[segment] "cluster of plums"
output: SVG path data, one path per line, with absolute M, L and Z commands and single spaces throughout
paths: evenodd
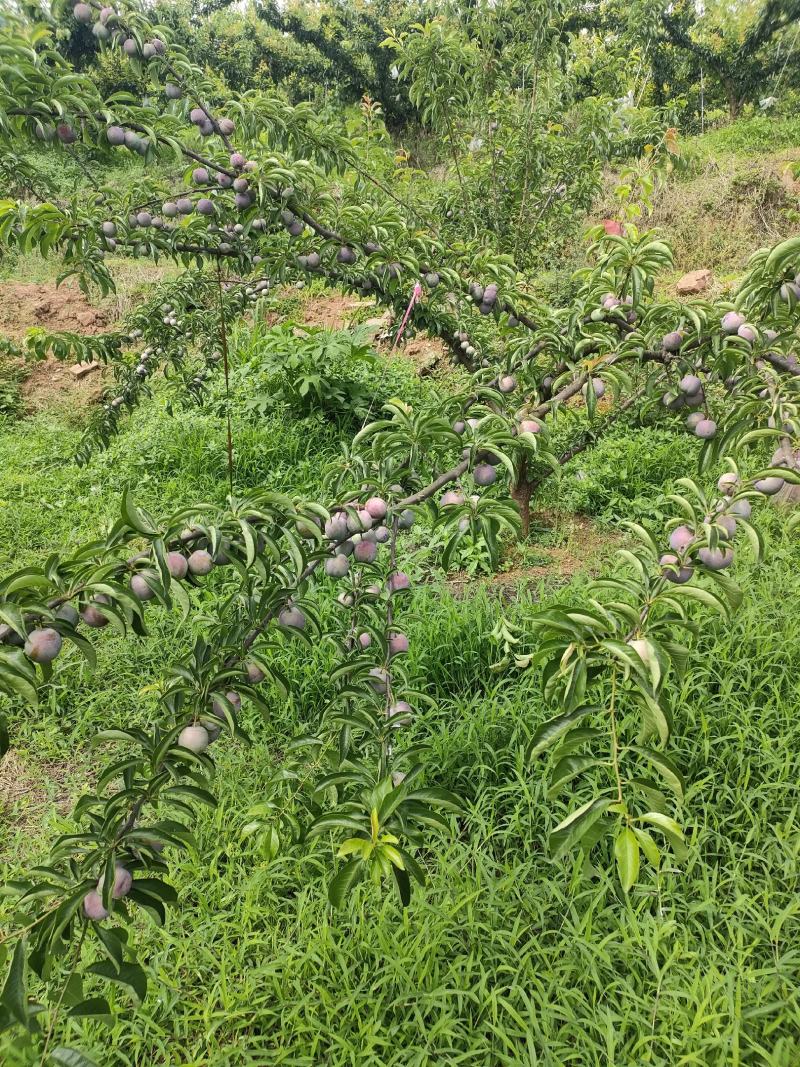
M 325 563 L 325 571 L 328 576 L 338 579 L 346 576 L 350 569 L 350 556 L 357 563 L 373 563 L 377 558 L 380 545 L 391 541 L 390 528 L 384 523 L 389 511 L 386 501 L 376 496 L 368 499 L 362 508 L 347 508 L 335 509 L 324 527 L 325 536 L 332 542 L 333 554 Z M 398 517 L 398 528 L 408 529 L 414 522 L 414 512 L 405 508 Z
M 96 889 L 88 891 L 83 900 L 83 910 L 86 917 L 94 921 L 101 921 L 109 916 L 109 912 L 103 902 L 104 877 L 100 877 Z M 114 880 L 110 895 L 112 900 L 119 900 L 127 896 L 133 885 L 133 878 L 131 872 L 121 864 L 115 864 Z
M 477 305 L 480 313 L 485 316 L 492 314 L 498 307 L 498 287 L 495 283 L 491 283 L 485 287 L 476 282 L 472 282 L 469 287 L 469 294 L 474 303 Z
M 690 581 L 697 563 L 712 571 L 720 571 L 729 568 L 734 560 L 734 551 L 731 543 L 737 531 L 737 519 L 749 519 L 752 509 L 749 499 L 743 496 L 735 497 L 740 485 L 739 476 L 729 471 L 719 478 L 717 488 L 724 498 L 719 501 L 714 512 L 706 516 L 706 524 L 715 531 L 714 547 L 707 543 L 707 538 L 687 525 L 682 524 L 673 529 L 669 538 L 669 544 L 672 551 L 661 556 L 660 561 L 663 576 L 672 583 L 683 584 Z M 755 481 L 753 488 L 764 496 L 773 496 L 783 488 L 784 480 L 776 475 Z

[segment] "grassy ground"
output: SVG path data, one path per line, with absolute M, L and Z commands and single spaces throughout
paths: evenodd
M 762 508 L 770 548 L 764 565 L 736 564 L 746 601 L 731 625 L 704 625 L 687 679 L 674 689 L 677 760 L 688 776 L 689 859 L 623 897 L 601 864 L 587 872 L 547 857 L 544 839 L 567 809 L 546 800 L 542 765 L 523 764 L 525 738 L 548 715 L 536 671 L 495 674 L 487 668 L 498 656 L 489 636 L 500 611 L 524 629 L 533 602 L 580 598 L 587 579 L 580 569 L 565 585 L 535 578 L 510 595 L 508 583 L 447 584 L 438 575 L 414 599 L 410 632 L 412 681 L 436 702 L 408 734 L 432 746 L 431 778 L 461 793 L 468 812 L 424 857 L 430 880 L 407 912 L 362 887 L 350 911 L 331 913 L 324 900 L 332 856 L 324 844 L 267 863 L 242 830 L 285 741 L 315 723 L 329 692 L 330 653 L 287 641 L 279 654 L 295 688 L 289 702 L 272 695 L 268 721 L 243 713 L 254 747 L 224 746 L 216 750 L 218 811 L 197 814 L 198 854 L 170 857 L 180 904 L 162 930 L 141 922 L 136 935 L 152 977 L 146 1004 L 134 1012 L 121 994 L 114 1025 L 73 1022 L 69 1042 L 87 1049 L 103 1067 L 193 1067 L 507 1065 L 627 1067 L 633 1064 L 786 1067 L 800 1064 L 800 725 L 800 617 L 796 611 L 800 546 L 785 533 L 781 515 Z M 109 451 L 81 470 L 70 463 L 81 421 L 62 409 L 0 424 L 0 574 L 78 543 L 114 519 L 124 487 L 155 512 L 201 499 L 221 500 L 225 491 L 225 436 L 217 405 L 170 419 L 158 398 L 138 411 Z M 94 676 L 71 658 L 37 716 L 12 714 L 15 749 L 0 766 L 0 862 L 10 875 L 44 857 L 48 840 L 68 827 L 69 805 L 92 781 L 95 760 L 88 743 L 99 727 L 150 722 L 156 707 L 148 687 L 190 644 L 202 620 L 195 612 L 186 623 L 152 610 L 149 637 L 128 641 L 103 633 Z M 753 248 L 768 239 L 758 215 L 772 186 L 758 181 L 800 142 L 797 129 L 754 121 L 696 140 L 694 171 L 665 192 L 653 217 L 678 244 L 679 266 L 713 266 L 723 288 Z M 609 522 L 621 516 L 661 523 L 663 492 L 693 466 L 690 440 L 652 428 L 610 435 L 545 492 L 544 506 L 579 510 Z M 300 421 L 273 404 L 256 411 L 237 405 L 234 429 L 240 482 L 314 496 L 340 441 L 336 426 L 316 415 Z M 239 377 L 243 390 L 256 386 L 258 348 L 242 337 Z M 0 1062 L 27 1067 L 26 1053 L 0 1038 Z M 781 227 L 792 229 L 791 203 L 780 200 Z M 39 264 L 22 262 L 17 268 L 38 278 Z
M 441 581 L 416 595 L 410 624 L 412 680 L 436 701 L 409 733 L 433 746 L 431 777 L 463 795 L 468 815 L 424 857 L 430 880 L 407 911 L 363 888 L 347 913 L 331 913 L 324 900 L 331 855 L 325 844 L 266 863 L 241 831 L 281 747 L 292 734 L 313 724 L 329 693 L 330 653 L 287 642 L 280 656 L 297 689 L 288 703 L 272 695 L 269 721 L 244 713 L 254 747 L 224 746 L 217 752 L 219 810 L 197 815 L 198 853 L 171 861 L 180 904 L 162 931 L 142 922 L 137 936 L 151 970 L 151 992 L 141 1009 L 124 1012 L 112 1026 L 73 1022 L 71 1038 L 104 1065 L 416 1065 L 504 1065 L 753 1064 L 792 1067 L 800 1060 L 800 899 L 796 893 L 800 837 L 800 729 L 798 725 L 800 626 L 796 605 L 799 547 L 785 536 L 779 516 L 766 513 L 771 547 L 766 565 L 738 564 L 747 599 L 733 625 L 704 628 L 694 667 L 675 694 L 678 760 L 688 772 L 689 861 L 642 885 L 627 901 L 600 867 L 582 879 L 570 861 L 552 862 L 544 851 L 546 832 L 564 812 L 546 800 L 541 765 L 525 766 L 521 753 L 531 730 L 547 715 L 536 671 L 498 675 L 486 669 L 497 655 L 488 637 L 501 606 L 490 587 L 455 597 Z M 65 550 L 113 519 L 124 486 L 155 511 L 224 494 L 224 429 L 215 407 L 171 420 L 157 400 L 139 409 L 111 450 L 80 471 L 69 461 L 79 429 L 56 411 L 0 428 L 0 570 L 26 564 L 56 545 Z M 95 675 L 70 662 L 37 717 L 13 715 L 15 749 L 6 769 L 0 854 L 10 873 L 43 857 L 46 842 L 69 825 L 64 813 L 94 772 L 88 740 L 100 726 L 149 722 L 155 706 L 147 687 L 192 641 L 197 615 L 184 624 L 153 610 L 150 637 L 129 642 L 103 634 Z M 689 456 L 661 431 L 647 430 L 612 439 L 581 462 L 586 478 L 553 489 L 564 503 L 607 515 L 624 509 L 646 519 Z M 313 496 L 337 447 L 337 428 L 315 415 L 300 421 L 274 410 L 255 417 L 238 407 L 234 430 L 241 481 Z M 557 593 L 548 581 L 529 585 L 502 610 L 523 627 L 533 599 L 578 598 L 586 579 L 580 573 Z M 5 1038 L 0 1058 L 12 1067 L 28 1062 Z M 244 337 L 242 372 L 252 378 L 254 350 Z

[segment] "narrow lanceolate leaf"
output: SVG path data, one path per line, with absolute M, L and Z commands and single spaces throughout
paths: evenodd
M 602 710 L 598 705 L 587 705 L 549 720 L 538 727 L 531 740 L 528 749 L 527 758 L 531 758 L 540 754 L 558 739 L 575 724 L 590 714 Z
M 590 800 L 565 818 L 552 832 L 550 836 L 550 847 L 553 858 L 559 858 L 572 848 L 579 844 L 581 839 L 603 815 L 612 802 L 613 797 L 605 796 Z
M 329 885 L 328 896 L 330 904 L 336 908 L 342 907 L 353 887 L 363 875 L 366 866 L 358 859 L 353 859 L 343 866 L 338 872 Z
M 678 798 L 682 802 L 684 798 L 684 784 L 682 776 L 679 770 L 672 760 L 665 753 L 646 747 L 632 746 L 632 750 L 636 752 L 647 760 L 659 773 L 668 787 Z
M 19 1023 L 26 1027 L 28 1020 L 28 1007 L 25 986 L 26 943 L 21 939 L 16 945 L 8 975 L 0 998 L 0 1002 Z
M 49 1063 L 62 1067 L 97 1067 L 96 1063 L 83 1053 L 78 1050 L 65 1047 L 57 1047 L 50 1052 L 49 1057 Z
M 618 874 L 623 889 L 627 894 L 635 883 L 638 877 L 640 864 L 639 845 L 638 839 L 632 829 L 625 825 L 616 838 L 614 844 L 614 850 Z

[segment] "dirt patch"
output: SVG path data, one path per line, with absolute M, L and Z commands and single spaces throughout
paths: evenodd
M 59 286 L 49 283 L 27 284 L 8 282 L 0 282 L 0 332 L 19 342 L 32 327 L 91 335 L 101 332 L 109 326 L 109 314 L 105 309 L 93 307 L 71 278 Z M 25 376 L 19 388 L 28 414 L 63 404 L 66 398 L 78 410 L 96 402 L 102 394 L 105 372 L 102 368 L 79 380 L 70 372 L 70 365 L 53 358 L 21 365 Z
M 366 301 L 340 294 L 334 294 L 323 297 L 313 297 L 303 306 L 302 319 L 306 325 L 323 327 L 329 329 L 345 329 L 351 327 L 356 312 L 365 306 Z
M 514 590 L 520 585 L 548 580 L 558 585 L 564 584 L 578 573 L 597 574 L 622 544 L 623 539 L 620 534 L 601 527 L 585 516 L 552 512 L 540 512 L 531 516 L 533 546 L 542 561 L 531 564 L 525 562 L 525 547 L 512 549 L 504 562 L 505 569 L 488 577 L 473 577 L 461 575 L 448 580 L 448 585 L 456 595 L 465 596 L 470 587 L 481 586 L 513 598 Z M 557 540 L 558 544 L 536 544 L 537 530 L 551 540 Z
M 27 376 L 20 385 L 26 413 L 31 414 L 58 406 L 63 406 L 68 397 L 71 410 L 81 410 L 97 402 L 103 393 L 107 371 L 104 366 L 81 379 L 76 379 L 71 372 L 71 364 L 66 364 L 54 359 L 48 359 L 34 364 L 27 364 Z
M 394 351 L 396 355 L 408 359 L 414 366 L 420 377 L 431 375 L 435 370 L 445 367 L 451 367 L 449 349 L 440 339 L 423 336 L 418 336 L 404 344 L 399 345 Z
M 108 326 L 107 313 L 102 309 L 92 307 L 75 282 L 69 279 L 60 286 L 48 283 L 26 284 L 11 282 L 0 282 L 0 331 L 15 341 L 21 340 L 30 327 L 40 327 L 50 330 L 63 330 L 86 335 L 98 333 Z

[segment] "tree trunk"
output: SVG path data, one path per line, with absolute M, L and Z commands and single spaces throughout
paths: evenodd
M 523 457 L 518 468 L 517 475 L 511 490 L 511 496 L 518 506 L 521 519 L 521 538 L 526 540 L 529 534 L 531 513 L 530 504 L 533 486 L 533 482 L 527 477 L 527 459 Z

